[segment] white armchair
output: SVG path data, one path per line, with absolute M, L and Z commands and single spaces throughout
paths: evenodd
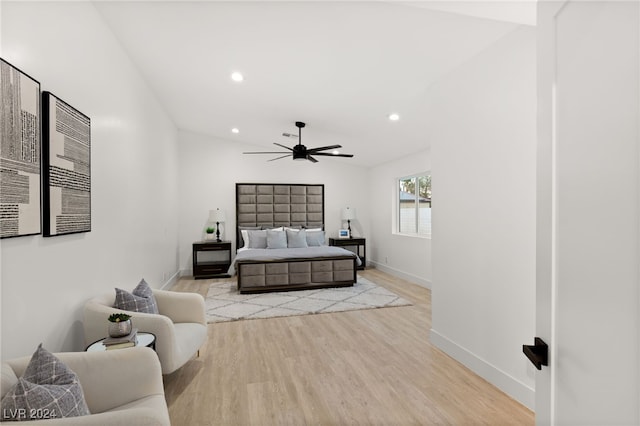
M 186 293 L 158 290 L 153 289 L 153 293 L 158 305 L 159 314 L 152 314 L 135 312 L 131 312 L 133 327 L 142 332 L 150 332 L 156 336 L 155 348 L 162 367 L 162 374 L 170 374 L 182 366 L 196 354 L 206 339 L 207 333 L 204 299 L 201 295 L 194 293 Z M 107 336 L 107 318 L 111 313 L 123 311 L 113 307 L 115 296 L 115 292 L 89 300 L 85 305 L 83 325 L 84 329 L 85 343 L 87 345 Z
M 165 398 L 161 368 L 157 355 L 150 348 L 138 347 L 125 349 L 100 352 L 78 352 L 56 353 L 57 357 L 76 373 L 83 389 L 85 399 L 91 414 L 86 416 L 32 421 L 21 421 L 20 425 L 70 425 L 96 426 L 103 425 L 118 426 L 141 425 L 154 426 L 171 425 Z M 0 387 L 0 398 L 4 396 L 18 380 L 29 363 L 31 356 L 27 356 L 2 362 L 2 379 Z

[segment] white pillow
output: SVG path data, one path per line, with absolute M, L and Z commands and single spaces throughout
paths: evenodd
M 323 229 L 321 228 L 306 228 L 306 231 L 309 232 L 314 232 L 323 231 Z

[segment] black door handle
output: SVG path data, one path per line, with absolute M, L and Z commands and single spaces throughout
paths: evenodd
M 548 346 L 540 337 L 535 337 L 533 346 L 529 345 L 523 345 L 523 352 L 527 357 L 534 365 L 540 371 L 542 366 L 548 366 Z

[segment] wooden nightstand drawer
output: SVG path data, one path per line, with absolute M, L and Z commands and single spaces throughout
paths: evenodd
M 231 264 L 231 242 L 227 241 L 218 242 L 214 241 L 202 241 L 193 243 L 193 275 L 195 279 L 206 278 L 226 277 L 229 268 Z
M 226 244 L 222 244 L 220 245 L 213 245 L 215 246 L 209 245 L 200 245 L 202 246 L 198 248 L 198 251 L 220 251 L 229 250 L 230 248 L 230 244 L 227 246 Z
M 194 275 L 205 275 L 225 273 L 228 271 L 230 264 L 226 263 L 222 264 L 208 265 L 196 265 L 194 272 Z

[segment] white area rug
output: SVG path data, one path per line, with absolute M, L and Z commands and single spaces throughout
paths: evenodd
M 346 287 L 306 290 L 250 294 L 240 294 L 237 290 L 237 283 L 233 281 L 216 282 L 210 285 L 206 299 L 206 311 L 208 323 L 223 322 L 244 319 L 252 319 L 324 313 L 397 306 L 406 306 L 412 303 L 362 277 L 358 277 L 358 281 L 351 287 Z

